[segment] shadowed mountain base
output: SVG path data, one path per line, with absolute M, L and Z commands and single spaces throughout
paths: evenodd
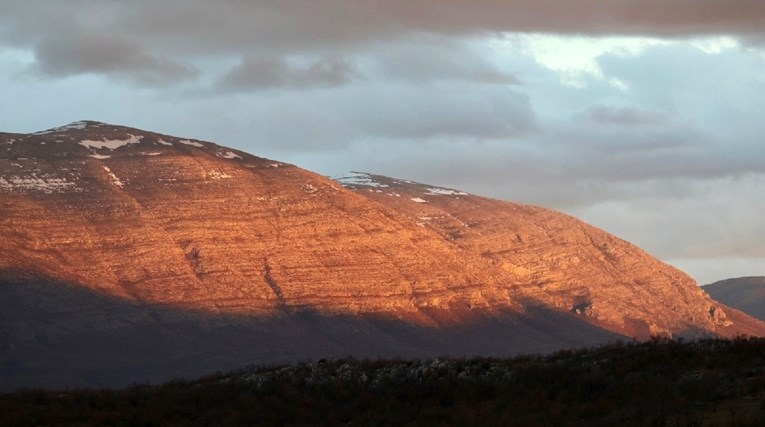
M 179 378 L 190 378 L 252 364 L 270 364 L 352 356 L 363 357 L 509 356 L 521 353 L 547 352 L 563 348 L 587 346 L 617 340 L 621 337 L 581 321 L 572 315 L 538 308 L 528 309 L 523 316 L 507 312 L 477 313 L 465 308 L 460 323 L 436 327 L 419 326 L 381 314 L 358 316 L 323 315 L 312 311 L 286 312 L 266 318 L 213 314 L 133 303 L 44 279 L 8 279 L 9 274 L 0 274 L 0 387 L 6 392 L 22 387 L 84 387 L 123 386 L 138 382 L 156 382 Z M 426 314 L 438 322 L 442 313 L 433 311 Z

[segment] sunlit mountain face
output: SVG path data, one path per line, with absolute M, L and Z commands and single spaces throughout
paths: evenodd
M 331 179 L 277 160 L 270 160 L 205 141 L 84 120 L 33 134 L 0 134 L 0 291 L 3 316 L 0 320 L 0 372 L 9 384 L 114 384 L 231 369 L 242 364 L 346 356 L 504 355 L 602 343 L 621 337 L 765 334 L 763 324 L 709 298 L 688 276 L 622 240 L 567 215 L 539 207 L 489 199 L 459 190 L 358 172 Z

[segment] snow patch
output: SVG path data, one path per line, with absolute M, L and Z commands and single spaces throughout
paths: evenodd
M 165 141 L 161 139 L 158 139 L 157 142 L 162 145 L 168 146 L 172 146 L 174 145 L 170 142 Z
M 427 195 L 468 195 L 468 193 L 455 190 L 435 187 L 430 187 L 426 189 L 428 192 L 424 194 Z
M 8 139 L 10 140 L 4 142 L 7 144 L 13 145 L 12 144 L 17 140 L 15 139 Z
M 342 185 L 348 187 L 364 187 L 387 188 L 391 186 L 375 181 L 370 174 L 353 171 L 346 175 L 332 178 Z
M 278 167 L 283 166 L 279 163 L 270 163 L 268 166 L 272 168 L 280 168 Z
M 87 122 L 83 121 L 76 121 L 64 126 L 63 126 L 58 129 L 63 130 L 71 130 L 69 129 L 81 130 L 85 129 L 88 125 Z
M 124 183 L 120 181 L 120 180 L 107 166 L 103 166 L 103 169 L 106 171 L 110 178 L 110 182 L 114 185 L 121 187 L 123 187 Z
M 212 179 L 229 179 L 234 177 L 224 172 L 214 170 L 209 172 L 208 173 L 208 177 Z
M 204 147 L 204 145 L 198 142 L 193 141 L 189 140 L 179 140 L 180 143 L 191 146 L 198 147 Z
M 88 156 L 97 159 L 107 159 L 112 157 L 109 155 L 105 155 L 93 154 Z
M 229 151 L 228 151 L 224 153 L 218 153 L 217 155 L 220 157 L 227 159 L 233 159 L 235 158 L 242 159 L 242 157 L 233 152 Z
M 28 177 L 12 176 L 5 178 L 0 176 L 0 189 L 23 192 L 28 191 L 40 191 L 47 194 L 56 192 L 59 193 L 72 190 L 76 191 L 79 190 L 74 182 L 69 182 L 64 178 L 56 178 L 45 176 L 39 177 L 34 174 Z
M 100 149 L 106 148 L 110 150 L 113 150 L 126 145 L 135 144 L 139 143 L 143 137 L 142 135 L 135 136 L 137 135 L 128 134 L 130 138 L 123 140 L 108 140 L 104 138 L 101 141 L 85 140 L 80 141 L 79 144 L 87 148 L 91 148 Z
M 162 154 L 162 152 L 143 152 L 140 154 L 147 156 L 157 156 Z
M 418 197 L 414 198 L 411 198 L 411 200 L 417 203 L 427 203 L 427 201 L 422 199 Z

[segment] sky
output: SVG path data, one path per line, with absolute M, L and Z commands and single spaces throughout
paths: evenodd
M 0 131 L 26 133 L 87 119 L 212 141 L 332 176 L 354 169 L 465 190 L 480 195 L 549 207 L 574 215 L 631 242 L 692 275 L 701 285 L 731 277 L 765 275 L 765 80 L 765 0 L 421 0 L 263 0 L 0 0 Z

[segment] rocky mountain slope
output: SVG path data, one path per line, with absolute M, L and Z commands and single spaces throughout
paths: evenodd
M 361 174 L 339 183 L 302 169 L 210 143 L 95 122 L 79 122 L 30 135 L 0 134 L 0 298 L 0 372 L 6 384 L 54 381 L 69 384 L 114 383 L 229 368 L 237 364 L 347 355 L 511 354 L 604 342 L 619 336 L 764 334 L 764 325 L 712 300 L 687 276 L 615 237 L 555 211 L 486 199 L 454 191 Z
M 705 286 L 702 288 L 714 298 L 725 304 L 738 309 L 749 315 L 761 320 L 765 320 L 765 277 L 759 276 L 747 277 L 735 278 L 723 280 Z
M 456 190 L 431 186 L 377 175 L 355 172 L 337 179 L 354 191 L 408 216 L 422 228 L 435 232 L 463 253 L 480 260 L 486 271 L 501 271 L 513 285 L 513 300 L 575 313 L 588 321 L 612 331 L 635 337 L 657 335 L 713 333 L 724 336 L 740 334 L 760 334 L 762 325 L 736 311 L 720 305 L 703 292 L 689 276 L 658 260 L 631 244 L 574 218 L 548 209 L 480 197 Z

